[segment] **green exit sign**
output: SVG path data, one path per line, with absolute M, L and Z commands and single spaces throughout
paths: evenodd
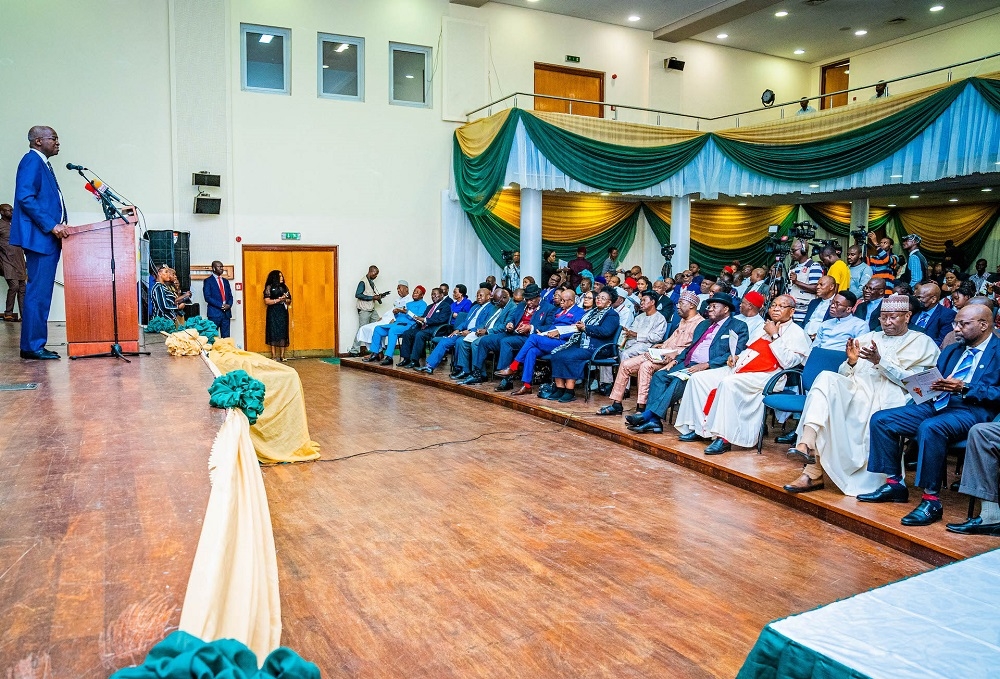
M 570 55 L 566 55 L 566 62 L 573 63 L 579 63 L 581 60 L 579 56 Z
M 296 241 L 301 240 L 301 232 L 281 232 L 281 240 L 294 240 Z

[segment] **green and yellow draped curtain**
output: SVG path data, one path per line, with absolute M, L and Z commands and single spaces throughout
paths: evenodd
M 839 237 L 848 237 L 856 225 L 851 225 L 851 205 L 847 203 L 816 203 L 803 206 L 810 219 L 829 233 Z M 889 223 L 893 218 L 894 214 L 891 209 L 871 207 L 869 211 L 867 227 L 868 231 L 878 231 L 886 228 Z
M 454 140 L 454 172 L 457 192 L 464 211 L 481 216 L 498 199 L 518 122 L 522 123 L 533 144 L 554 165 L 572 179 L 602 191 L 627 192 L 650 187 L 671 178 L 693 160 L 711 138 L 727 159 L 764 177 L 790 181 L 813 181 L 849 175 L 874 165 L 898 151 L 932 125 L 967 87 L 974 87 L 992 109 L 1000 113 L 1000 74 L 992 74 L 929 87 L 882 101 L 864 103 L 788 120 L 711 133 L 664 128 L 510 108 L 457 129 Z

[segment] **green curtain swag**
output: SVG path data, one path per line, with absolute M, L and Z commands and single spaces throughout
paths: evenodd
M 470 158 L 463 153 L 456 132 L 453 144 L 453 167 L 457 193 L 463 209 L 471 215 L 483 215 L 502 187 L 515 131 L 522 114 L 521 109 L 513 109 L 491 144 L 481 155 Z
M 1000 208 L 999 206 L 990 221 L 970 238 L 959 246 L 967 255 L 967 261 L 971 262 L 975 256 L 982 252 L 993 231 L 1000 223 Z M 891 223 L 894 234 L 894 240 L 898 245 L 907 234 L 901 219 L 894 218 Z M 943 261 L 944 250 L 930 250 L 922 243 L 920 249 L 930 261 Z M 905 261 L 907 254 L 903 253 L 900 257 Z M 892 216 L 896 217 L 897 212 L 893 211 Z
M 768 266 L 772 263 L 765 249 L 770 236 L 766 234 L 764 238 L 748 246 L 732 249 L 716 248 L 698 241 L 692 235 L 690 254 L 690 260 L 700 265 L 703 270 L 710 272 L 720 271 L 724 266 L 731 264 L 733 260 L 738 260 L 742 263 L 757 266 Z M 662 245 L 670 242 L 670 224 L 643 205 L 643 212 L 650 227 L 658 241 Z M 797 217 L 797 211 L 793 209 L 779 225 L 778 236 L 784 236 L 788 234 Z
M 800 181 L 828 179 L 852 174 L 874 165 L 900 150 L 939 118 L 969 84 L 969 81 L 961 81 L 934 94 L 884 119 L 845 133 L 820 140 L 791 145 L 765 145 L 734 141 L 714 135 L 714 139 L 721 152 L 734 162 L 748 170 L 765 176 L 788 181 Z
M 838 237 L 849 237 L 854 227 L 848 223 L 844 223 L 831 219 L 808 204 L 802 205 L 810 219 L 829 233 Z M 868 221 L 868 231 L 876 231 L 887 227 L 892 218 L 893 212 L 890 212 L 885 215 Z
M 969 78 L 972 85 L 983 98 L 995 111 L 1000 112 L 1000 80 L 995 80 L 979 78 Z
M 583 240 L 570 243 L 560 242 L 543 239 L 542 243 L 543 249 L 556 251 L 558 259 L 570 260 L 575 258 L 578 246 L 582 245 L 586 247 L 589 253 L 600 253 L 602 261 L 607 249 L 613 246 L 623 253 L 628 252 L 635 239 L 640 207 L 638 203 L 635 209 L 626 218 L 602 232 Z M 502 250 L 517 250 L 520 246 L 520 231 L 518 226 L 512 225 L 488 211 L 478 215 L 469 213 L 468 216 L 473 229 L 493 260 L 500 266 L 504 266 L 501 254 Z

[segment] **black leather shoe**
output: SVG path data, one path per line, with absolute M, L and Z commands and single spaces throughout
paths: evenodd
M 597 390 L 598 393 L 603 396 L 607 396 L 611 393 L 613 385 L 609 384 L 601 384 Z
M 405 359 L 397 363 L 397 367 L 404 368 L 412 367 L 413 363 L 410 359 Z
M 450 375 L 451 379 L 461 381 L 467 379 L 471 377 L 472 373 L 464 371 L 458 372 L 460 373 Z
M 51 360 L 60 358 L 59 354 L 45 349 L 38 351 L 20 351 L 20 358 L 28 360 Z
M 662 425 L 654 421 L 649 421 L 637 426 L 632 426 L 628 427 L 629 430 L 638 433 L 648 433 L 663 434 Z
M 368 363 L 377 362 L 381 360 L 381 353 L 372 353 L 361 360 Z
M 617 403 L 612 403 L 612 404 L 605 406 L 598 410 L 596 414 L 603 416 L 608 416 L 621 415 L 623 412 L 621 405 Z
M 642 413 L 638 413 L 626 416 L 625 419 L 627 424 L 635 426 L 638 426 L 649 420 L 647 420 Z
M 795 444 L 797 440 L 797 436 L 794 430 L 793 431 L 783 434 L 775 438 L 776 443 L 784 445 L 789 445 L 791 446 Z
M 640 414 L 644 412 L 646 408 L 646 404 L 637 404 L 636 407 L 636 413 L 640 413 Z M 626 396 L 627 398 L 627 393 Z
M 379 365 L 384 366 L 389 366 L 393 365 L 393 360 L 391 357 L 387 357 L 380 361 Z
M 705 438 L 699 435 L 695 432 L 688 432 L 690 433 L 683 434 L 678 437 L 681 442 L 693 442 L 706 440 Z
M 922 500 L 918 506 L 908 514 L 901 519 L 902 524 L 908 526 L 926 526 L 941 520 L 943 511 L 941 503 L 929 500 Z
M 487 381 L 482 372 L 478 370 L 475 370 L 472 375 L 468 378 L 459 383 L 465 385 L 472 385 L 481 384 Z
M 888 502 L 895 502 L 899 503 L 908 502 L 909 495 L 908 488 L 901 483 L 897 484 L 892 484 L 886 483 L 871 493 L 859 494 L 857 500 L 863 502 L 879 503 Z
M 707 455 L 715 455 L 722 454 L 731 450 L 731 444 L 720 437 L 715 439 L 715 440 L 705 448 L 704 453 Z
M 416 367 L 415 369 L 419 372 L 426 373 L 424 374 L 432 375 L 434 372 L 434 368 L 427 366 L 423 366 L 425 367 Z
M 996 523 L 984 524 L 981 517 L 974 517 L 962 523 L 952 523 L 946 524 L 946 529 L 951 532 L 967 535 L 986 535 L 1000 537 L 1000 523 Z
M 513 389 L 513 380 L 509 378 L 503 378 L 500 382 L 495 389 L 495 391 L 509 391 Z

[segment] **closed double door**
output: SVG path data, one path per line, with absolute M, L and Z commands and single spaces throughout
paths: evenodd
M 268 274 L 274 270 L 281 271 L 290 292 L 292 301 L 289 311 L 289 351 L 295 354 L 335 354 L 337 349 L 337 248 L 333 246 L 245 246 L 243 250 L 244 310 L 245 346 L 249 352 L 269 352 L 265 341 L 266 311 L 263 294 Z

